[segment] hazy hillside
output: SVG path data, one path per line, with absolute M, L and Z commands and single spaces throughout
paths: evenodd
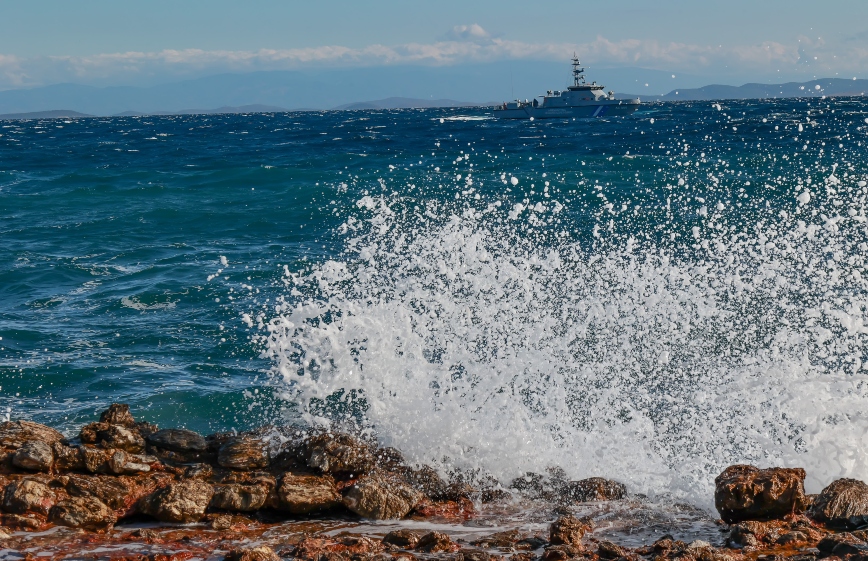
M 329 109 L 372 100 L 403 98 L 439 103 L 454 100 L 470 103 L 526 98 L 541 94 L 547 90 L 564 88 L 570 80 L 569 60 L 562 63 L 523 61 L 437 67 L 411 67 L 393 66 L 366 68 L 258 72 L 242 74 L 223 74 L 147 87 L 96 87 L 74 84 L 63 84 L 27 89 L 0 91 L 0 114 L 42 111 L 65 107 L 79 112 L 97 115 L 113 115 L 126 112 L 143 113 L 175 113 L 197 108 L 241 107 L 251 105 L 262 105 L 290 109 Z M 588 70 L 591 78 L 616 91 L 624 91 L 648 83 L 656 94 L 670 90 L 674 82 L 669 73 L 649 70 L 592 68 Z M 680 75 L 678 85 L 694 87 L 707 83 L 707 79 Z
M 383 109 L 488 105 L 512 98 L 530 98 L 546 90 L 565 87 L 568 77 L 561 63 L 520 63 L 516 72 L 509 63 L 437 68 L 390 67 L 294 72 L 260 72 L 245 74 L 225 74 L 149 87 L 97 87 L 67 84 L 0 92 L 0 118 L 42 118 L 72 116 L 268 112 L 335 109 Z M 866 95 L 868 80 L 826 79 L 778 84 L 751 83 L 740 86 L 718 85 L 676 89 L 660 95 L 616 93 L 618 98 L 640 97 L 643 101 L 701 100 Z M 633 82 L 667 84 L 672 77 L 661 72 L 635 69 Z M 591 77 L 617 92 L 642 90 L 611 87 L 605 76 L 622 78 L 624 70 L 598 69 Z M 698 77 L 682 78 L 691 83 Z
M 868 80 L 858 79 L 825 78 L 806 82 L 792 82 L 781 84 L 768 84 L 750 83 L 740 86 L 716 85 L 710 85 L 699 88 L 674 90 L 655 99 L 668 100 L 701 100 L 724 99 L 754 99 L 834 96 L 860 96 L 868 94 Z
M 0 114 L 0 119 L 35 119 L 58 118 L 74 118 L 93 117 L 93 115 L 67 110 L 50 110 L 46 111 L 42 111 L 22 113 L 16 113 Z

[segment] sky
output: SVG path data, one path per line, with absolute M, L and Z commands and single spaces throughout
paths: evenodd
M 498 0 L 365 0 L 244 0 L 147 0 L 0 0 L 0 90 L 68 83 L 95 85 L 150 85 L 226 72 L 380 66 L 445 66 L 509 61 L 567 61 L 575 49 L 590 68 L 627 69 L 642 68 L 701 77 L 712 83 L 776 82 L 824 77 L 868 78 L 868 0 L 739 0 L 717 1 L 681 0 L 548 0 L 541 2 Z

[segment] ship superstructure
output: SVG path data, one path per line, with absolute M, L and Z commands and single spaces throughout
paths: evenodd
M 547 118 L 560 118 L 577 117 L 582 118 L 621 115 L 628 115 L 639 109 L 640 99 L 615 99 L 614 92 L 604 93 L 605 87 L 594 82 L 587 84 L 584 74 L 585 70 L 574 53 L 572 63 L 573 85 L 562 91 L 548 90 L 540 102 L 538 98 L 531 100 L 515 100 L 495 107 L 495 115 L 501 118 L 514 119 Z

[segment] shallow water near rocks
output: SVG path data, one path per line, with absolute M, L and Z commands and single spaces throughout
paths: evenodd
M 650 104 L 631 118 L 581 121 L 494 121 L 487 110 L 381 111 L 17 121 L 0 123 L 0 412 L 74 430 L 112 402 L 129 402 L 137 419 L 209 432 L 288 422 L 352 425 L 405 452 L 409 461 L 504 481 L 559 465 L 572 480 L 598 475 L 620 480 L 655 503 L 684 502 L 711 511 L 713 478 L 728 464 L 805 466 L 809 493 L 844 475 L 866 479 L 868 298 L 866 225 L 868 109 L 863 98 Z
M 28 553 L 47 558 L 90 555 L 113 557 L 138 553 L 142 554 L 189 552 L 194 558 L 221 559 L 229 550 L 240 547 L 251 548 L 264 544 L 279 552 L 311 534 L 334 537 L 352 535 L 381 538 L 390 531 L 398 529 L 412 529 L 443 532 L 467 548 L 471 542 L 498 532 L 517 529 L 524 535 L 548 538 L 549 525 L 555 516 L 550 505 L 540 504 L 484 506 L 471 519 L 460 521 L 433 518 L 392 521 L 362 521 L 342 517 L 244 525 L 228 530 L 213 530 L 209 524 L 168 525 L 156 523 L 120 523 L 106 535 L 94 535 L 59 527 L 41 532 L 15 532 L 8 545 L 13 549 L 0 550 L 0 559 L 19 559 Z M 591 517 L 596 525 L 594 531 L 586 535 L 586 541 L 609 540 L 626 547 L 636 547 L 649 544 L 667 534 L 686 542 L 702 540 L 717 546 L 722 545 L 724 535 L 718 526 L 701 511 L 684 505 L 665 508 L 643 501 L 631 500 L 600 503 L 587 503 L 558 512 Z M 143 528 L 151 532 L 146 540 L 135 534 Z M 505 552 L 494 548 L 489 552 L 501 555 Z

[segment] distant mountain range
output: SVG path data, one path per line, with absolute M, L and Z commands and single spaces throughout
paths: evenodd
M 334 85 L 331 73 L 319 83 L 308 74 L 288 72 L 261 72 L 243 75 L 228 74 L 146 88 L 140 87 L 114 87 L 100 88 L 70 84 L 63 84 L 23 90 L 0 91 L 0 119 L 81 117 L 114 115 L 120 116 L 197 114 L 274 112 L 333 109 L 342 110 L 489 106 L 499 102 L 466 102 L 447 98 L 389 97 L 368 101 L 346 100 L 349 95 L 362 96 L 382 90 L 382 86 L 372 86 L 372 80 L 361 81 L 360 74 L 345 78 L 352 83 Z M 664 95 L 618 94 L 618 98 L 639 98 L 646 101 L 710 100 L 842 96 L 863 96 L 868 94 L 868 80 L 856 79 L 825 78 L 803 82 L 790 82 L 782 84 L 751 83 L 740 86 L 716 85 L 673 90 Z M 412 74 L 420 69 L 411 69 L 408 80 L 431 78 L 426 74 Z M 261 103 L 256 100 L 275 100 L 279 102 Z M 48 109 L 52 107 L 70 107 L 66 110 Z M 242 102 L 227 105 L 226 100 Z M 382 69 L 368 69 L 375 73 Z
M 393 97 L 379 100 L 347 104 L 333 108 L 333 110 L 379 110 L 417 108 L 452 107 L 473 107 L 481 104 L 467 103 L 446 99 L 430 100 Z M 147 113 L 132 111 L 125 111 L 110 116 L 120 117 L 154 115 L 232 114 L 247 113 L 277 113 L 293 111 L 320 111 L 316 109 L 289 109 L 281 107 L 258 104 L 240 106 L 225 106 L 213 109 L 190 109 L 171 112 L 158 111 Z M 100 116 L 69 110 L 49 110 L 32 112 L 0 114 L 0 120 L 61 118 L 87 118 Z M 484 105 L 492 105 L 492 102 Z
M 79 118 L 94 117 L 94 115 L 68 110 L 47 110 L 49 111 L 43 111 L 18 113 L 0 114 L 0 119 L 10 120 L 19 119 L 37 119 L 60 118 Z
M 502 101 L 511 97 L 511 69 L 509 65 L 490 64 L 449 67 L 388 67 L 294 71 L 269 71 L 240 74 L 223 74 L 145 87 L 131 86 L 98 87 L 75 84 L 60 84 L 35 88 L 0 91 L 0 114 L 44 111 L 62 108 L 93 115 L 115 115 L 129 112 L 146 114 L 187 112 L 191 110 L 261 105 L 291 110 L 310 109 L 324 110 L 372 100 L 385 100 L 392 97 L 412 99 L 414 107 L 423 103 L 462 103 L 450 100 L 485 101 L 495 99 Z M 539 93 L 533 84 L 561 84 L 569 66 L 542 63 L 534 66 L 523 66 L 515 71 L 515 95 L 528 96 L 524 92 Z
M 740 86 L 718 85 L 709 85 L 698 88 L 673 90 L 666 94 L 658 96 L 621 94 L 618 97 L 639 97 L 646 100 L 660 100 L 667 101 L 690 100 L 756 99 L 837 96 L 863 96 L 868 94 L 868 80 L 859 79 L 824 78 L 805 82 L 791 82 L 780 84 L 770 84 L 750 83 Z

